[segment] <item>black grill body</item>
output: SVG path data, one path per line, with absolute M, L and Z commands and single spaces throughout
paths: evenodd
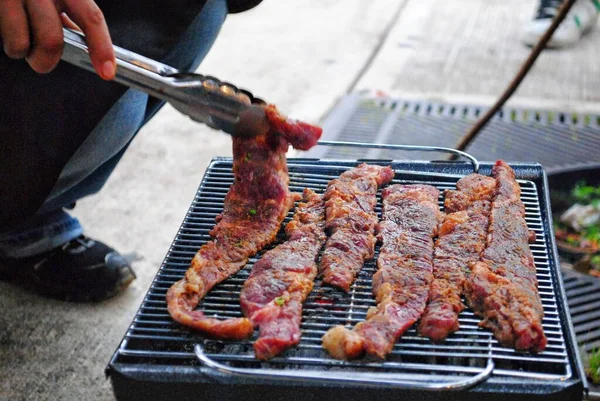
M 339 324 L 351 326 L 365 319 L 366 310 L 375 303 L 371 294 L 371 277 L 376 268 L 375 261 L 368 261 L 348 295 L 323 286 L 318 280 L 304 307 L 301 344 L 267 363 L 256 361 L 252 351 L 252 341 L 228 342 L 208 339 L 175 323 L 167 313 L 165 295 L 168 288 L 183 276 L 197 249 L 210 239 L 208 232 L 214 225 L 214 217 L 222 211 L 224 197 L 232 181 L 232 159 L 216 157 L 207 169 L 197 194 L 170 249 L 135 318 L 109 364 L 106 371 L 118 400 L 197 400 L 201 399 L 232 400 L 339 400 L 422 399 L 441 400 L 450 397 L 461 400 L 499 399 L 580 400 L 587 385 L 583 376 L 559 267 L 551 221 L 547 180 L 542 167 L 537 164 L 512 164 L 521 185 L 528 226 L 537 233 L 537 241 L 532 245 L 545 315 L 543 323 L 549 342 L 547 350 L 538 355 L 522 353 L 500 346 L 487 331 L 476 326 L 479 320 L 469 309 L 460 314 L 461 329 L 439 345 L 420 337 L 412 327 L 396 345 L 392 353 L 385 361 L 363 360 L 348 362 L 333 360 L 320 347 L 320 337 L 329 327 Z M 456 162 L 403 162 L 380 160 L 364 160 L 373 164 L 390 165 L 397 171 L 393 183 L 427 183 L 442 190 L 453 188 L 460 177 L 472 172 L 472 164 Z M 344 160 L 289 159 L 290 189 L 299 192 L 306 186 L 322 194 L 329 181 L 360 162 Z M 424 383 L 447 383 L 471 377 L 481 372 L 491 359 L 495 366 L 492 376 L 466 391 L 433 391 L 399 388 L 381 383 L 340 383 L 327 378 L 341 372 L 349 377 L 392 377 Z M 239 291 L 254 262 L 260 258 L 260 253 L 241 271 L 214 288 L 199 306 L 205 313 L 222 317 L 240 317 Z M 243 369 L 260 369 L 264 372 L 287 372 L 289 378 L 267 377 L 259 378 L 221 372 L 201 364 L 194 353 L 195 344 L 202 344 L 208 357 L 225 365 Z M 322 372 L 318 378 L 301 379 L 302 372 Z M 480 173 L 490 175 L 492 163 L 481 163 Z

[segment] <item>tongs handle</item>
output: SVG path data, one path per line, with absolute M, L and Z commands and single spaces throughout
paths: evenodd
M 215 78 L 191 73 L 182 72 L 172 67 L 114 45 L 117 68 L 115 81 L 129 87 L 137 89 L 170 103 L 177 109 L 196 121 L 204 123 L 212 127 L 236 136 L 252 136 L 264 132 L 267 123 L 262 108 L 257 105 L 264 104 L 262 100 L 254 98 L 252 94 Z M 73 30 L 63 28 L 65 46 L 63 51 L 62 60 L 89 71 L 94 71 L 89 55 L 89 50 L 84 36 Z
M 167 77 L 169 75 L 179 73 L 177 69 L 119 47 L 113 46 L 115 54 L 117 67 L 117 73 L 114 80 L 129 87 L 137 89 L 164 100 L 170 100 L 168 95 L 159 89 L 162 87 L 165 88 L 170 86 Z M 89 56 L 89 51 L 87 43 L 83 35 L 73 30 L 63 28 L 64 39 L 65 45 L 62 57 L 63 60 L 92 72 L 95 72 Z

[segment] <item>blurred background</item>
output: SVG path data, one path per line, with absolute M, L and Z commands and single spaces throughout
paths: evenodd
M 485 1 L 481 0 L 301 0 L 293 2 L 266 0 L 256 8 L 243 14 L 229 16 L 216 43 L 198 71 L 233 83 L 276 105 L 289 116 L 320 124 L 348 92 L 452 103 L 490 105 L 510 80 L 530 51 L 521 42 L 523 28 L 531 18 L 537 3 L 532 0 Z M 140 133 L 101 193 L 80 202 L 74 211 L 91 237 L 98 237 L 130 258 L 139 277 L 123 295 L 98 305 L 76 305 L 39 298 L 0 281 L 0 400 L 113 400 L 110 384 L 104 377 L 104 368 L 121 340 L 174 237 L 211 158 L 231 155 L 231 138 L 195 123 L 166 105 Z M 600 113 L 600 31 L 596 28 L 574 47 L 544 52 L 509 105 L 531 107 L 565 112 Z

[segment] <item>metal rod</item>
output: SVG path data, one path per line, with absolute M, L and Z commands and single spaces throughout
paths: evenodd
M 496 102 L 469 130 L 459 141 L 455 147 L 458 150 L 462 151 L 470 144 L 491 119 L 514 93 L 535 63 L 538 57 L 549 41 L 556 30 L 567 15 L 576 0 L 564 0 L 558 13 L 549 27 L 532 50 L 529 56 L 523 64 L 511 82 Z M 450 160 L 454 160 L 456 156 L 452 155 Z
M 261 132 L 264 128 L 261 123 L 267 124 L 263 109 L 253 103 L 261 103 L 261 99 L 255 99 L 250 92 L 241 90 L 233 85 L 214 78 L 192 73 L 182 72 L 172 67 L 114 45 L 117 69 L 114 81 L 171 103 L 176 109 L 194 120 L 233 135 L 251 136 Z M 61 59 L 76 66 L 92 72 L 94 71 L 90 58 L 88 46 L 84 36 L 80 33 L 63 27 L 63 33 L 65 45 Z M 244 132 L 237 129 L 239 125 L 250 132 Z
M 206 355 L 203 348 L 200 344 L 196 344 L 194 348 L 195 355 L 203 365 L 221 373 L 228 375 L 240 376 L 248 378 L 264 378 L 269 380 L 296 381 L 303 381 L 309 379 L 317 379 L 346 384 L 359 384 L 363 386 L 371 386 L 380 387 L 385 384 L 390 387 L 406 389 L 436 391 L 458 391 L 472 387 L 485 380 L 493 374 L 494 362 L 489 358 L 486 366 L 481 372 L 474 376 L 453 381 L 443 382 L 424 382 L 402 378 L 394 379 L 375 374 L 371 374 L 353 371 L 351 375 L 346 372 L 332 371 L 310 371 L 240 368 L 230 367 L 213 360 Z
M 169 101 L 175 99 L 181 101 L 186 101 L 185 97 L 177 98 L 181 93 L 176 91 L 168 91 L 172 85 L 171 80 L 165 76 L 169 74 L 176 74 L 178 70 L 169 66 L 130 52 L 117 46 L 113 46 L 116 55 L 117 73 L 114 80 L 119 83 L 142 91 L 158 98 Z M 65 44 L 62 60 L 70 63 L 88 71 L 95 72 L 90 59 L 87 43 L 84 36 L 72 30 L 63 28 L 63 32 Z
M 317 145 L 324 146 L 337 146 L 348 147 L 369 148 L 384 149 L 401 150 L 414 151 L 437 152 L 451 153 L 455 156 L 459 156 L 469 160 L 473 166 L 473 169 L 476 174 L 479 170 L 479 162 L 475 157 L 465 152 L 451 148 L 431 146 L 407 145 L 379 144 L 356 142 L 332 141 L 319 141 Z

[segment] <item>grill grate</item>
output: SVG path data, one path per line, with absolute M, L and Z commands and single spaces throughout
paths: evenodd
M 565 287 L 573 323 L 577 339 L 581 347 L 581 351 L 585 353 L 590 353 L 600 348 L 600 311 L 598 308 L 600 305 L 600 280 L 596 278 L 571 271 L 565 270 L 564 277 Z
M 352 94 L 344 97 L 323 123 L 325 140 L 412 145 L 429 145 L 453 147 L 468 130 L 480 115 L 486 111 L 485 107 L 398 99 L 384 99 Z M 560 166 L 597 161 L 600 150 L 600 116 L 521 109 L 505 107 L 494 117 L 466 150 L 480 160 L 538 161 L 547 169 L 556 168 Z M 354 159 L 363 157 L 402 160 L 417 160 L 444 159 L 447 155 L 372 149 L 365 157 L 361 149 L 343 148 L 321 149 L 317 147 L 306 153 L 307 157 Z
M 200 188 L 167 256 L 111 363 L 108 372 L 120 366 L 169 366 L 196 367 L 200 365 L 194 353 L 194 344 L 202 344 L 208 357 L 234 367 L 285 370 L 329 370 L 339 372 L 372 372 L 426 382 L 473 376 L 483 371 L 490 356 L 496 365 L 490 382 L 502 382 L 507 379 L 550 383 L 579 381 L 573 350 L 569 348 L 565 335 L 569 330 L 564 318 L 564 309 L 555 292 L 559 287 L 551 239 L 548 235 L 548 217 L 540 202 L 539 183 L 527 179 L 520 181 L 528 226 L 536 232 L 536 242 L 532 245 L 545 315 L 543 323 L 548 339 L 548 348 L 539 355 L 522 353 L 500 346 L 489 332 L 478 327 L 478 320 L 469 309 L 460 314 L 461 329 L 440 345 L 418 336 L 412 327 L 395 346 L 391 355 L 384 361 L 365 361 L 343 362 L 331 359 L 321 347 L 321 337 L 328 328 L 338 324 L 352 326 L 365 319 L 367 309 L 375 304 L 371 291 L 371 278 L 376 268 L 375 260 L 367 262 L 348 294 L 321 285 L 318 280 L 304 307 L 302 326 L 302 339 L 300 345 L 267 363 L 258 361 L 253 357 L 252 341 L 229 342 L 207 339 L 197 333 L 191 332 L 172 321 L 166 309 L 165 294 L 169 287 L 182 277 L 197 249 L 210 239 L 208 232 L 214 225 L 215 216 L 221 212 L 225 195 L 233 180 L 231 159 L 215 159 L 206 173 Z M 306 186 L 322 194 L 329 181 L 357 163 L 342 161 L 325 163 L 308 159 L 290 159 L 290 190 L 301 191 Z M 237 274 L 215 287 L 199 305 L 206 314 L 223 318 L 242 316 L 239 304 L 239 291 L 259 255 Z M 393 163 L 397 174 L 393 183 L 421 183 L 433 185 L 441 190 L 454 188 L 460 174 L 469 174 L 469 165 L 461 162 L 462 170 L 455 175 L 446 174 L 426 175 L 399 172 L 406 170 L 415 170 L 415 164 Z M 416 169 L 430 168 L 435 173 L 442 171 L 439 165 L 422 163 Z M 490 165 L 485 163 L 480 170 L 485 174 L 490 174 Z M 442 208 L 443 200 L 441 195 L 439 202 Z M 285 222 L 293 215 L 291 211 Z

